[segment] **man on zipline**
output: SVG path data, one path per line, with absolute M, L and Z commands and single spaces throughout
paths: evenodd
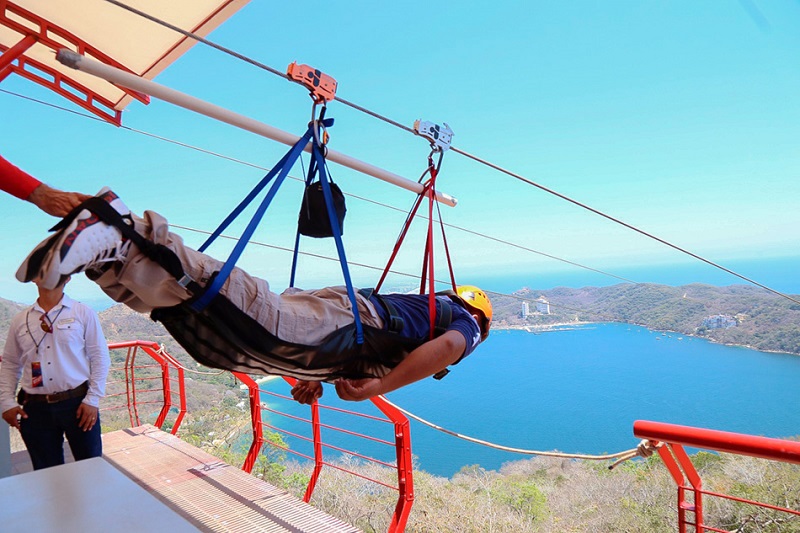
M 356 357 L 337 358 L 337 346 L 342 343 L 342 335 L 355 321 L 345 286 L 304 291 L 291 288 L 279 295 L 270 291 L 268 283 L 235 267 L 220 290 L 226 311 L 212 316 L 223 331 L 244 331 L 244 336 L 269 339 L 271 353 L 254 356 L 246 348 L 220 360 L 218 353 L 228 350 L 230 340 L 188 327 L 168 328 L 194 358 L 205 364 L 236 371 L 294 376 L 299 380 L 291 393 L 298 402 L 309 403 L 322 395 L 321 381 L 335 381 L 336 393 L 345 400 L 362 400 L 391 391 L 442 371 L 464 358 L 489 334 L 493 307 L 485 293 L 476 287 L 460 286 L 456 294 L 436 297 L 436 332 L 431 336 L 428 295 L 401 294 L 378 295 L 356 294 L 359 315 L 366 330 L 386 332 L 377 343 L 368 337 L 363 348 L 359 344 Z M 100 220 L 95 213 L 85 208 L 63 222 L 61 228 L 35 248 L 19 268 L 16 278 L 23 282 L 36 281 L 46 286 L 56 286 L 63 277 L 83 271 L 116 301 L 168 323 L 159 312 L 180 308 L 181 314 L 197 294 L 186 287 L 206 287 L 224 263 L 184 245 L 180 237 L 170 232 L 165 218 L 149 210 L 141 217 L 132 214 L 113 192 L 104 188 L 97 196 L 112 207 L 116 219 L 113 225 Z M 397 339 L 396 356 L 384 355 L 387 340 Z M 168 272 L 165 263 L 177 263 L 179 274 Z M 217 358 L 209 359 L 204 351 L 208 345 Z

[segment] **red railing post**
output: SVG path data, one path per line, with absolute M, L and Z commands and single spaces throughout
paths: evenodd
M 277 427 L 264 423 L 261 419 L 261 410 L 264 409 L 308 423 L 312 424 L 312 438 L 308 439 L 286 431 L 290 435 L 309 441 L 313 444 L 313 457 L 299 453 L 299 455 L 314 462 L 314 467 L 303 498 L 306 503 L 310 501 L 324 465 L 347 471 L 333 464 L 324 462 L 323 451 L 326 446 L 342 452 L 348 451 L 338 447 L 323 443 L 321 431 L 323 425 L 320 419 L 320 410 L 324 408 L 392 423 L 394 430 L 394 443 L 387 441 L 378 441 L 395 448 L 396 456 L 396 464 L 386 463 L 352 452 L 355 456 L 369 460 L 397 470 L 398 487 L 392 487 L 379 480 L 373 479 L 354 472 L 350 473 L 388 487 L 398 490 L 399 496 L 389 527 L 390 532 L 404 532 L 414 499 L 413 482 L 413 469 L 411 449 L 410 424 L 404 414 L 380 397 L 375 397 L 370 400 L 383 414 L 388 420 L 381 419 L 328 406 L 321 406 L 316 400 L 311 406 L 311 420 L 305 420 L 262 406 L 260 399 L 260 389 L 249 376 L 234 371 L 233 375 L 248 387 L 250 391 L 251 416 L 253 427 L 253 442 L 242 469 L 250 472 L 264 443 L 262 426 L 266 425 L 280 431 Z M 353 435 L 359 434 L 325 425 L 326 428 L 341 431 Z M 293 386 L 296 382 L 294 378 L 284 377 L 285 381 Z M 264 393 L 292 400 L 285 396 L 265 391 Z M 275 445 L 283 450 L 291 451 L 288 447 Z
M 161 429 L 172 407 L 172 389 L 170 367 L 174 367 L 177 373 L 180 407 L 178 414 L 172 428 L 171 433 L 176 435 L 182 420 L 187 412 L 184 374 L 182 366 L 168 353 L 155 342 L 135 341 L 108 344 L 109 350 L 127 348 L 127 352 L 124 367 L 127 405 L 131 427 L 141 426 L 138 411 L 139 404 L 136 381 L 143 378 L 136 378 L 136 356 L 140 347 L 159 365 L 161 372 L 162 406 L 154 425 Z M 143 392 L 156 392 L 146 390 Z
M 324 463 L 322 442 L 321 435 L 321 428 L 318 402 L 315 400 L 311 406 L 312 437 L 314 454 L 314 467 L 302 500 L 308 504 L 315 488 Z M 298 381 L 294 378 L 283 376 L 284 381 L 293 387 Z
M 165 406 L 162 410 L 165 419 L 172 406 L 171 393 L 171 379 L 169 375 L 169 371 L 170 365 L 176 369 L 179 394 L 180 409 L 172 428 L 171 434 L 175 435 L 186 413 L 186 398 L 184 370 L 181 364 L 170 354 L 164 350 L 158 345 L 154 343 L 151 347 L 151 357 L 157 360 L 157 356 L 163 357 L 162 370 L 162 380 L 166 380 L 164 388 L 165 400 Z M 162 426 L 157 424 L 159 428 Z M 162 425 L 164 420 L 161 420 Z
M 314 468 L 305 493 L 303 499 L 304 502 L 309 503 L 323 466 L 323 454 L 319 408 L 318 400 L 314 400 L 311 406 L 312 434 L 314 454 Z
M 147 354 L 160 365 L 161 369 L 162 393 L 163 400 L 162 407 L 154 424 L 157 428 L 161 429 L 172 405 L 171 393 L 171 389 L 168 360 L 165 357 L 151 346 L 142 344 L 142 347 Z
M 250 473 L 252 470 L 264 444 L 263 431 L 261 417 L 261 405 L 258 384 L 251 378 L 245 374 L 237 372 L 232 372 L 233 375 L 248 387 L 251 415 L 251 421 L 253 437 L 253 441 L 249 450 L 242 468 L 243 471 Z
M 130 357 L 128 361 L 130 366 L 130 374 L 131 396 L 129 399 L 129 412 L 132 405 L 133 418 L 135 421 L 135 428 L 141 425 L 138 413 L 138 408 L 136 384 L 135 361 L 138 350 L 138 345 L 135 345 L 130 353 Z
M 171 434 L 176 435 L 180 425 L 187 411 L 186 393 L 185 386 L 185 380 L 183 367 L 179 366 L 177 368 L 179 391 L 180 409 L 172 428 Z
M 413 470 L 411 449 L 410 424 L 404 414 L 378 396 L 370 400 L 395 424 L 395 431 L 399 494 L 397 504 L 390 525 L 389 532 L 400 532 L 404 531 L 414 501 L 413 480 Z
M 129 422 L 132 427 L 136 427 L 139 425 L 134 423 L 134 417 L 132 397 L 132 381 L 130 373 L 130 364 L 132 352 L 136 348 L 129 347 L 126 352 L 126 358 L 123 366 L 125 377 L 126 398 L 127 408 L 129 416 Z

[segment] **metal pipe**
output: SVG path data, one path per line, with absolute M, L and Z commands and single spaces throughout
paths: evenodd
M 290 146 L 296 143 L 300 137 L 210 103 L 86 57 L 67 49 L 61 49 L 57 54 L 56 59 L 66 66 L 98 77 L 108 81 L 143 93 L 262 136 Z M 424 189 L 421 184 L 336 151 L 329 149 L 327 153 L 328 160 L 419 194 Z M 436 192 L 437 200 L 449 206 L 456 206 L 457 200 L 446 193 Z
M 638 420 L 634 422 L 634 435 L 638 438 L 644 438 L 663 442 L 672 443 L 730 453 L 747 455 L 756 457 L 800 464 L 800 442 L 742 434 L 649 421 Z

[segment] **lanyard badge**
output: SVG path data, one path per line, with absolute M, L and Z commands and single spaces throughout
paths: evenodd
M 37 361 L 31 363 L 31 387 L 43 387 L 43 380 L 41 366 L 41 362 Z

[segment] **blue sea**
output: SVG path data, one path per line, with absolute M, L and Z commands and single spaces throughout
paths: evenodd
M 481 347 L 440 382 L 429 378 L 387 395 L 391 401 L 422 418 L 457 433 L 515 448 L 594 454 L 615 452 L 633 448 L 638 442 L 631 433 L 634 420 L 642 419 L 774 437 L 800 436 L 800 356 L 759 352 L 745 348 L 717 345 L 701 339 L 624 324 L 596 324 L 536 334 L 522 331 L 494 331 Z M 528 457 L 463 441 L 411 420 L 412 450 L 419 468 L 437 475 L 451 476 L 464 466 L 477 464 L 488 469 L 499 469 L 503 463 Z M 470 281 L 495 292 L 510 293 L 524 287 L 543 290 L 559 286 L 577 287 L 613 285 L 621 280 L 581 270 L 574 272 L 505 274 L 497 277 L 471 277 Z M 607 270 L 634 281 L 678 285 L 698 282 L 720 286 L 747 283 L 707 264 L 697 263 Z M 789 258 L 727 262 L 723 266 L 785 294 L 800 294 L 800 258 Z M 393 450 L 323 430 L 324 438 L 349 449 L 392 462 Z M 367 433 L 383 432 L 383 438 L 393 442 L 391 429 L 369 421 L 355 421 L 327 412 L 323 413 L 332 424 Z M 342 408 L 357 408 L 376 415 L 371 405 L 339 402 L 332 387 L 326 386 L 325 403 Z M 305 434 L 306 430 L 301 423 L 276 421 L 282 427 Z M 288 438 L 291 448 L 310 454 L 310 448 L 300 440 Z M 308 416 L 308 407 L 288 404 L 289 411 L 298 416 Z M 286 394 L 288 386 L 274 382 L 269 387 Z
M 714 344 L 701 339 L 624 324 L 596 324 L 538 334 L 521 331 L 494 331 L 486 342 L 441 381 L 427 379 L 387 395 L 391 401 L 416 415 L 452 431 L 510 447 L 594 454 L 632 449 L 638 442 L 631 433 L 634 420 L 642 419 L 774 437 L 800 436 L 800 357 Z M 411 420 L 412 452 L 420 469 L 441 476 L 451 476 L 464 466 L 477 464 L 487 469 L 499 469 L 503 463 L 528 457 L 463 441 Z M 393 452 L 379 445 L 339 436 L 325 429 L 324 439 L 387 461 L 393 460 Z M 375 434 L 375 423 L 338 419 L 336 413 L 324 413 L 334 424 Z M 339 402 L 332 387 L 326 386 L 324 403 L 345 408 L 359 408 L 375 414 L 370 405 Z M 298 416 L 308 416 L 308 407 L 281 403 Z M 279 421 L 280 426 L 293 431 L 306 432 L 298 423 Z M 309 453 L 304 444 L 289 438 L 291 447 Z M 277 381 L 268 386 L 286 394 L 288 387 Z M 383 428 L 382 438 L 393 440 L 391 428 Z

